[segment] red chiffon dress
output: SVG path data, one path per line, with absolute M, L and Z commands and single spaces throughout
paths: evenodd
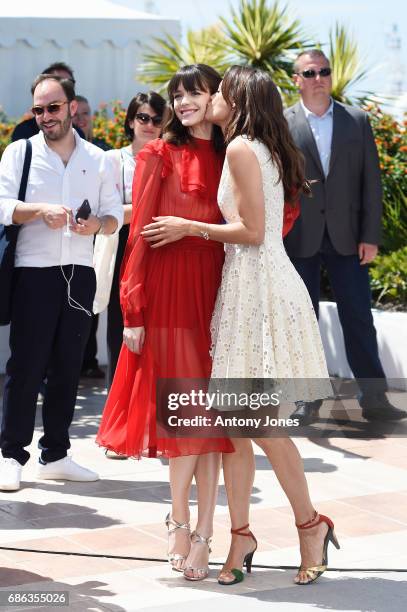
M 120 294 L 125 327 L 144 326 L 146 332 L 144 345 L 140 355 L 133 353 L 123 344 L 113 382 L 104 411 L 97 439 L 99 445 L 128 456 L 172 457 L 213 452 L 234 452 L 233 444 L 226 438 L 166 438 L 157 436 L 156 415 L 156 382 L 158 378 L 209 378 L 211 370 L 210 349 L 210 322 L 220 281 L 224 257 L 223 244 L 198 237 L 188 237 L 154 250 L 140 235 L 143 226 L 152 222 L 152 217 L 170 215 L 217 224 L 223 221 L 217 203 L 217 193 L 224 156 L 215 152 L 212 141 L 195 139 L 192 144 L 177 146 L 158 140 L 148 143 L 138 155 L 133 187 L 133 212 L 129 237 L 123 262 Z

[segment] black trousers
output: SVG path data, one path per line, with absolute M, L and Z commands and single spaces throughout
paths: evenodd
M 67 288 L 60 266 L 44 268 L 16 268 L 15 273 L 15 288 L 13 296 L 10 335 L 11 356 L 7 364 L 0 441 L 3 457 L 12 457 L 24 465 L 29 460 L 29 454 L 24 448 L 31 443 L 34 430 L 38 389 L 43 379 L 47 379 L 42 411 L 44 434 L 39 441 L 42 461 L 51 462 L 65 457 L 70 446 L 69 429 L 72 420 L 84 350 L 89 334 L 92 319 L 84 312 L 68 305 Z M 75 266 L 71 286 L 71 297 L 91 312 L 96 284 L 93 267 Z M 68 279 L 72 270 L 71 265 L 62 267 Z
M 82 366 L 82 370 L 86 370 L 98 367 L 97 350 L 98 350 L 97 343 L 97 331 L 98 327 L 99 315 L 97 314 L 92 314 L 92 318 L 91 327 L 88 339 L 85 348 L 83 362 Z
M 371 311 L 371 296 L 368 267 L 359 263 L 358 255 L 342 256 L 334 248 L 327 233 L 325 233 L 320 251 L 312 257 L 302 258 L 292 258 L 293 263 L 308 289 L 317 317 L 319 313 L 320 281 L 321 265 L 325 266 L 334 296 L 337 303 L 338 314 L 343 333 L 346 353 L 349 365 L 358 383 L 363 395 L 373 395 L 387 390 L 385 375 L 379 356 L 376 332 Z
M 111 386 L 116 368 L 123 341 L 123 318 L 120 303 L 120 270 L 129 232 L 129 225 L 124 225 L 119 232 L 119 243 L 116 258 L 110 298 L 108 306 L 107 323 L 107 350 L 108 356 L 107 381 L 108 389 Z

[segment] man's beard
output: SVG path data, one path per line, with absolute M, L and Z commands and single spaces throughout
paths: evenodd
M 47 132 L 43 125 L 39 126 L 39 129 L 43 131 L 45 138 L 49 140 L 54 142 L 63 139 L 72 127 L 72 117 L 70 112 L 68 108 L 68 113 L 64 120 L 57 120 L 56 125 L 52 128 L 52 132 Z

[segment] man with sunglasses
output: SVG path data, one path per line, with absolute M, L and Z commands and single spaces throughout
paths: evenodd
M 102 150 L 81 138 L 71 127 L 77 104 L 72 80 L 41 74 L 33 83 L 33 113 L 41 132 L 31 138 L 32 156 L 25 202 L 18 201 L 18 195 L 27 141 L 20 140 L 9 145 L 4 152 L 0 164 L 0 223 L 6 225 L 17 224 L 21 226 L 17 241 L 11 314 L 10 339 L 11 356 L 7 364 L 0 441 L 2 456 L 0 463 L 0 490 L 17 490 L 20 485 L 22 467 L 29 459 L 28 447 L 33 437 L 38 389 L 42 380 L 47 379 L 42 408 L 44 434 L 39 441 L 40 455 L 38 469 L 38 478 L 83 481 L 98 480 L 98 475 L 74 462 L 66 453 L 70 447 L 69 428 L 72 420 L 84 350 L 91 324 L 91 313 L 96 284 L 93 266 L 93 240 L 95 234 L 112 234 L 120 228 L 123 218 L 123 209 L 110 162 Z M 81 207 L 83 217 L 76 212 Z
M 39 129 L 35 117 L 27 119 L 16 125 L 11 136 L 11 141 L 13 142 L 17 140 L 30 138 L 38 133 Z M 54 62 L 41 72 L 44 74 L 52 74 L 65 79 L 70 79 L 75 87 L 74 74 L 72 68 L 63 62 Z M 83 131 L 78 127 L 74 126 L 82 138 L 85 138 Z
M 362 408 L 362 416 L 368 420 L 396 420 L 407 417 L 407 413 L 392 406 L 386 396 L 387 385 L 379 354 L 372 314 L 368 264 L 376 257 L 381 237 L 381 186 L 379 162 L 372 131 L 366 113 L 356 108 L 335 102 L 331 97 L 332 85 L 331 69 L 329 61 L 321 50 L 314 49 L 300 53 L 294 64 L 294 82 L 298 88 L 302 100 L 286 111 L 286 118 L 294 140 L 305 156 L 307 179 L 316 181 L 312 184 L 312 198 L 301 198 L 301 214 L 285 241 L 286 250 L 308 289 L 317 317 L 319 304 L 321 264 L 325 267 L 336 299 L 349 364 L 362 392 L 359 401 Z M 317 418 L 321 400 L 311 403 L 299 402 L 292 416 L 305 425 Z

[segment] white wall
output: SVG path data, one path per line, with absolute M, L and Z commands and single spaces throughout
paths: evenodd
M 381 311 L 373 309 L 374 322 L 377 330 L 380 357 L 387 377 L 391 379 L 399 379 L 402 389 L 407 389 L 407 312 L 394 313 Z M 353 377 L 346 359 L 343 336 L 338 317 L 335 303 L 329 302 L 320 302 L 320 329 L 329 371 L 331 375 L 348 378 Z M 106 310 L 99 317 L 98 340 L 98 358 L 101 365 L 105 365 L 107 361 L 106 342 Z M 9 354 L 8 345 L 8 327 L 0 327 L 0 372 L 4 372 L 5 365 Z
M 49 34 L 43 42 L 40 37 L 37 44 L 28 38 L 28 33 L 21 34 L 21 38 L 14 32 L 16 40 L 8 45 L 4 41 L 5 20 L 0 18 L 0 63 L 1 67 L 0 92 L 0 105 L 9 118 L 18 118 L 32 106 L 30 90 L 31 82 L 48 65 L 56 61 L 64 61 L 73 68 L 76 81 L 76 92 L 88 98 L 93 110 L 97 109 L 99 103 L 118 99 L 127 105 L 132 97 L 140 91 L 146 91 L 149 87 L 136 80 L 137 70 L 142 61 L 147 46 L 153 45 L 153 38 L 170 34 L 180 39 L 180 25 L 178 20 L 149 20 L 129 22 L 124 20 L 113 20 L 110 28 L 101 20 L 87 20 L 87 24 L 81 25 L 76 38 L 75 30 L 81 22 L 76 20 L 49 20 Z M 58 32 L 63 25 L 65 31 L 71 32 L 63 43 Z M 10 20 L 10 28 L 19 27 L 11 23 L 18 20 Z M 35 31 L 35 20 L 31 20 L 33 31 Z M 104 33 L 97 34 L 98 28 Z M 85 33 L 89 27 L 89 34 Z
M 377 334 L 380 358 L 387 378 L 392 379 L 398 388 L 407 390 L 407 312 L 390 312 L 373 309 L 372 312 Z M 347 378 L 353 377 L 347 361 L 342 331 L 339 321 L 336 304 L 332 302 L 321 302 L 319 323 L 329 372 L 332 375 Z

